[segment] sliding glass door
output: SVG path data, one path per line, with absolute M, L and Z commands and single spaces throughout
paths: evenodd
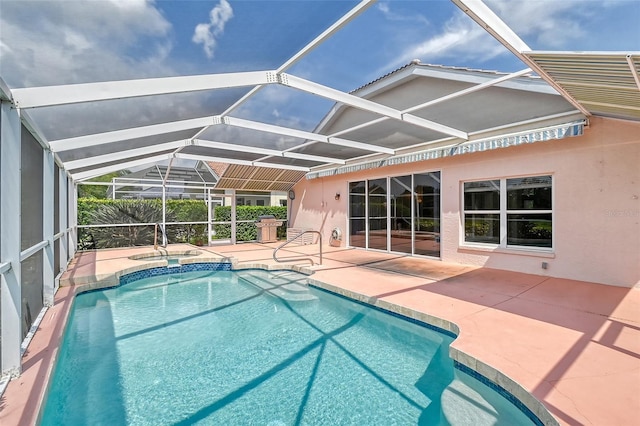
M 349 207 L 350 245 L 356 247 L 427 256 L 440 257 L 440 171 L 420 174 L 397 176 L 366 181 L 351 182 L 349 186 L 350 200 Z

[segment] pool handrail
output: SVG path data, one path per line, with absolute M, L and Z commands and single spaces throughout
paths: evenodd
M 314 265 L 314 260 L 310 257 L 297 257 L 295 256 L 281 259 L 277 258 L 277 252 L 282 248 L 304 235 L 308 233 L 313 233 L 319 235 L 319 265 L 322 265 L 322 235 L 320 231 L 312 230 L 305 230 L 291 239 L 286 241 L 282 244 L 275 248 L 273 252 L 273 258 L 275 262 L 281 263 L 285 261 L 300 260 L 310 261 L 312 266 Z

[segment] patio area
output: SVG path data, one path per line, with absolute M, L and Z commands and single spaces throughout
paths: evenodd
M 460 333 L 451 348 L 451 356 L 502 386 L 527 403 L 527 396 L 520 391 L 519 385 L 544 404 L 560 424 L 627 425 L 637 424 L 640 407 L 640 290 L 632 289 L 450 263 L 401 255 L 337 247 L 323 246 L 323 263 L 318 265 L 318 245 L 290 245 L 279 252 L 279 256 L 313 256 L 316 264 L 309 268 L 309 283 L 390 310 L 423 320 Z M 25 355 L 22 375 L 9 383 L 0 403 L 0 424 L 34 424 L 73 297 L 88 285 L 115 285 L 117 273 L 152 266 L 128 257 L 153 250 L 149 247 L 78 253 L 63 277 L 64 286 L 57 292 L 54 306 L 47 311 Z M 275 244 L 248 243 L 207 247 L 174 244 L 167 249 L 171 252 L 201 251 L 188 262 L 232 260 L 236 268 L 254 267 L 280 268 L 287 264 L 277 264 L 272 257 Z M 545 423 L 554 423 L 544 412 L 536 412 Z

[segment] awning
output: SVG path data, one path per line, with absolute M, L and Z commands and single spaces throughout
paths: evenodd
M 640 52 L 631 53 L 620 52 L 540 52 L 522 52 L 527 57 L 535 63 L 556 84 L 590 113 L 594 115 L 640 121 Z
M 487 151 L 521 145 L 583 135 L 585 120 L 568 123 L 516 133 L 508 134 L 486 139 L 481 139 L 434 149 L 427 150 L 400 156 L 396 156 L 381 160 L 368 162 L 309 173 L 306 175 L 307 179 L 312 179 L 382 167 L 430 160 L 457 155 Z

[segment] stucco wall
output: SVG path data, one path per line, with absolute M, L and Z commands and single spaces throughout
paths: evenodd
M 320 229 L 328 242 L 331 230 L 337 226 L 347 233 L 348 182 L 358 180 L 438 170 L 442 172 L 442 197 L 441 258 L 446 261 L 574 279 L 627 287 L 640 286 L 640 123 L 591 117 L 590 124 L 583 136 L 405 165 L 381 168 L 355 173 L 302 181 L 295 188 L 297 195 L 292 207 L 293 226 Z M 460 181 L 551 173 L 554 177 L 554 253 L 535 254 L 529 251 L 491 249 L 483 250 L 465 248 L 461 244 L 462 217 L 460 210 Z M 548 269 L 541 269 L 542 262 L 547 262 Z M 338 191 L 341 195 L 339 200 L 334 200 Z M 345 234 L 342 245 L 348 240 Z

